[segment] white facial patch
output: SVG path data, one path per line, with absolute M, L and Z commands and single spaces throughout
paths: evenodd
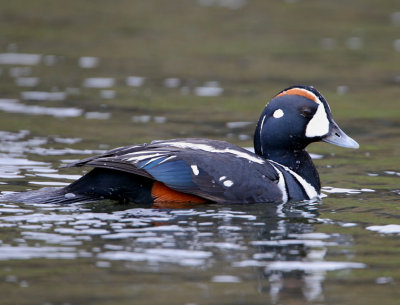
M 311 119 L 307 125 L 305 135 L 309 138 L 317 137 L 321 137 L 325 135 L 329 132 L 329 126 L 330 124 L 324 107 L 322 103 L 320 101 L 317 110 L 312 119 Z
M 278 119 L 279 118 L 283 117 L 284 115 L 284 113 L 282 109 L 278 109 L 274 111 L 273 116 L 273 117 Z

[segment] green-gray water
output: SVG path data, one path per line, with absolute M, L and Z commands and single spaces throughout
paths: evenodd
M 170 210 L 133 205 L 115 205 L 110 202 L 64 206 L 0 203 L 0 304 L 199 304 L 397 304 L 400 297 L 400 208 L 399 136 L 400 132 L 400 5 L 395 1 L 206 1 L 41 1 L 16 1 L 0 3 L 0 191 L 5 192 L 68 184 L 82 174 L 82 169 L 59 169 L 59 165 L 118 146 L 179 137 L 204 137 L 226 140 L 250 148 L 255 124 L 266 102 L 278 91 L 293 84 L 312 84 L 325 95 L 339 125 L 362 145 L 359 150 L 348 150 L 325 144 L 314 144 L 309 147 L 319 171 L 325 196 L 320 202 L 289 205 L 202 205 Z

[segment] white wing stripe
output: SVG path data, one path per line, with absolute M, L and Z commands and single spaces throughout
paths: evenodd
M 265 163 L 265 161 L 259 157 L 256 156 L 245 152 L 229 148 L 221 149 L 216 148 L 206 144 L 193 143 L 187 142 L 168 142 L 164 145 L 180 148 L 186 149 L 186 148 L 190 149 L 199 150 L 205 151 L 213 153 L 229 153 L 241 158 L 243 158 L 256 163 L 263 164 Z
M 166 155 L 159 153 L 153 153 L 151 154 L 147 154 L 143 155 L 135 156 L 128 158 L 124 159 L 127 161 L 130 161 L 135 163 L 141 161 L 148 159 L 158 157 L 162 157 Z

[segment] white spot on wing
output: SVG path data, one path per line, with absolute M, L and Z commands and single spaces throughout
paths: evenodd
M 230 187 L 234 184 L 231 180 L 227 180 L 223 182 L 224 186 L 229 187 Z
M 193 174 L 197 176 L 199 174 L 199 170 L 197 166 L 198 165 L 191 165 L 191 167 Z
M 283 117 L 284 115 L 284 113 L 282 109 L 278 109 L 274 111 L 273 116 L 273 117 L 278 119 L 279 118 Z

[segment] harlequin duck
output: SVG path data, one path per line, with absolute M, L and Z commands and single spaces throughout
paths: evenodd
M 157 141 L 145 144 L 122 147 L 111 150 L 103 154 L 72 163 L 66 167 L 93 167 L 91 171 L 73 183 L 61 189 L 47 188 L 37 191 L 14 194 L 14 200 L 28 202 L 66 203 L 104 199 L 111 199 L 123 202 L 148 203 L 203 203 L 207 202 L 228 203 L 282 202 L 318 199 L 321 187 L 318 173 L 305 147 L 311 143 L 321 141 L 349 148 L 359 148 L 358 143 L 344 133 L 333 120 L 329 105 L 321 94 L 312 86 L 293 86 L 278 93 L 266 106 L 260 117 L 255 130 L 254 141 L 255 153 L 224 141 L 192 138 Z

